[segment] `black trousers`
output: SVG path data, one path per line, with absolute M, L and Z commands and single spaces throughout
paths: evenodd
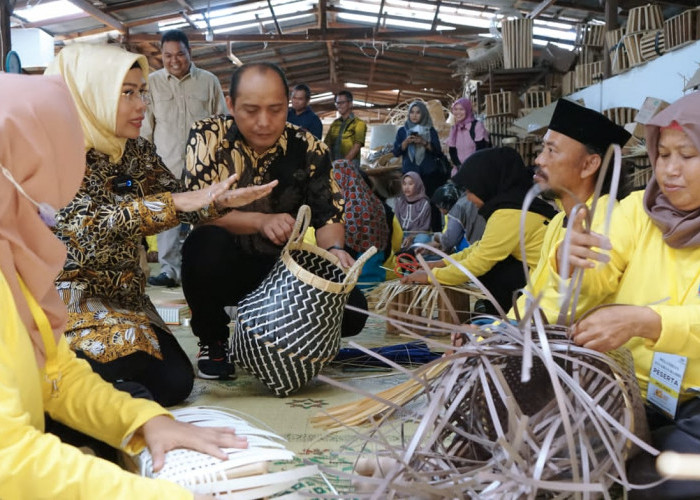
M 647 408 L 647 416 L 651 433 L 651 444 L 661 451 L 673 451 L 681 453 L 700 453 L 700 398 L 695 398 L 680 405 L 675 420 L 671 420 L 652 408 Z M 629 499 L 700 499 L 700 481 L 680 480 L 669 480 L 653 488 L 642 490 L 633 490 L 629 492 Z M 643 484 L 661 479 L 655 467 L 656 457 L 644 452 L 640 453 L 628 461 L 626 469 L 629 481 L 634 484 Z
M 192 389 L 194 381 L 194 373 L 192 365 L 187 355 L 172 334 L 167 333 L 153 326 L 158 339 L 163 359 L 160 360 L 144 352 L 137 352 L 106 363 L 97 362 L 87 356 L 81 351 L 76 351 L 77 357 L 83 358 L 91 365 L 92 369 L 108 382 L 112 383 L 116 388 L 130 393 L 135 397 L 141 397 L 151 399 L 164 406 L 173 406 L 185 400 L 189 395 Z
M 225 306 L 234 306 L 249 293 L 259 286 L 278 260 L 277 256 L 244 253 L 236 244 L 234 237 L 225 229 L 215 226 L 201 226 L 192 231 L 183 245 L 182 258 L 182 284 L 184 293 L 192 314 L 190 325 L 194 333 L 202 343 L 209 344 L 228 339 L 230 318 L 224 310 Z M 344 337 L 357 335 L 365 325 L 367 315 L 345 309 L 340 333 Z M 349 295 L 348 304 L 366 310 L 367 302 L 363 294 L 357 287 Z
M 523 263 L 511 255 L 504 260 L 498 263 L 487 272 L 478 278 L 486 287 L 491 293 L 502 308 L 507 311 L 513 306 L 513 292 L 525 286 L 526 281 L 523 268 Z M 489 302 L 486 306 L 486 310 L 481 312 L 486 312 L 492 314 L 496 314 L 496 309 Z

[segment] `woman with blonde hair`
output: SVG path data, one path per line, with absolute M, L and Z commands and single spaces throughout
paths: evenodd
M 147 89 L 148 64 L 144 56 L 128 52 L 116 46 L 75 44 L 62 49 L 47 70 L 47 74 L 60 74 L 66 82 L 77 108 L 85 139 L 86 171 L 78 193 L 57 215 L 54 232 L 68 248 L 67 259 L 56 280 L 56 286 L 69 311 L 66 333 L 69 344 L 79 357 L 86 359 L 104 379 L 131 393 L 152 399 L 166 406 L 177 404 L 188 396 L 193 385 L 194 373 L 190 361 L 145 293 L 145 276 L 139 264 L 139 248 L 144 236 L 155 234 L 184 222 L 194 223 L 218 216 L 228 208 L 241 206 L 268 194 L 276 183 L 242 189 L 229 189 L 235 177 L 214 184 L 207 190 L 187 191 L 165 166 L 151 143 L 139 136 L 149 97 Z

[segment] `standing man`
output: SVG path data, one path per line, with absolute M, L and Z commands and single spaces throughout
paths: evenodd
M 547 131 L 543 139 L 543 149 L 536 159 L 535 182 L 556 198 L 561 210 L 551 221 L 545 234 L 539 261 L 531 276 L 535 294 L 542 292 L 546 293 L 539 305 L 550 322 L 556 322 L 559 314 L 558 286 L 546 286 L 554 277 L 550 274 L 548 265 L 555 247 L 562 241 L 566 233 L 566 219 L 577 204 L 584 203 L 590 207 L 604 156 L 610 144 L 619 144 L 622 148 L 631 135 L 623 128 L 615 124 L 602 114 L 565 99 L 559 99 Z M 592 223 L 592 230 L 596 231 L 603 223 L 613 171 L 610 164 L 603 182 L 602 191 Z M 629 193 L 629 186 L 623 167 L 616 199 L 621 199 Z M 519 311 L 523 313 L 525 305 L 525 296 L 521 296 L 518 301 Z M 578 303 L 586 309 L 585 297 L 581 297 Z
M 286 122 L 289 92 L 285 75 L 276 65 L 269 63 L 252 63 L 241 66 L 233 73 L 226 103 L 231 116 L 220 115 L 196 122 L 187 141 L 186 184 L 189 190 L 206 189 L 219 178 L 224 179 L 235 173 L 237 187 L 265 184 L 275 179 L 280 182 L 265 201 L 253 203 L 225 215 L 217 221 L 195 228 L 183 245 L 183 291 L 192 312 L 191 325 L 193 332 L 199 339 L 200 350 L 197 356 L 198 375 L 203 378 L 226 379 L 234 376 L 234 367 L 229 358 L 229 317 L 224 310 L 226 306 L 235 305 L 262 282 L 272 269 L 291 234 L 298 208 L 305 204 L 311 207 L 311 224 L 315 227 L 317 245 L 334 254 L 345 268 L 355 262 L 345 250 L 344 198 L 333 176 L 328 148 L 309 133 L 299 133 L 298 129 Z M 347 336 L 359 333 L 367 320 L 364 314 L 345 311 L 340 334 Z M 366 299 L 356 287 L 350 294 L 348 303 L 366 310 Z
M 346 90 L 342 90 L 336 95 L 335 104 L 340 117 L 333 122 L 330 127 L 324 141 L 331 151 L 332 160 L 345 159 L 355 166 L 359 168 L 360 164 L 360 149 L 364 145 L 367 126 L 365 122 L 355 116 L 352 111 L 353 107 L 353 98 L 352 93 Z
M 152 102 L 148 107 L 142 129 L 141 135 L 155 144 L 157 152 L 162 158 L 166 166 L 178 179 L 182 178 L 185 162 L 185 147 L 189 131 L 194 122 L 212 115 L 226 112 L 224 96 L 218 78 L 210 72 L 197 68 L 191 61 L 191 54 L 187 36 L 181 30 L 172 30 L 164 33 L 161 39 L 162 58 L 164 67 L 149 76 L 149 87 L 152 97 Z M 173 287 L 179 285 L 181 270 L 181 255 L 180 226 L 157 234 L 158 254 L 161 273 L 148 279 L 150 285 Z
M 304 130 L 310 132 L 315 138 L 320 140 L 322 135 L 322 124 L 320 119 L 311 109 L 309 105 L 311 94 L 310 88 L 305 84 L 299 84 L 294 87 L 291 94 L 291 107 L 288 111 L 287 118 L 288 122 L 298 126 Z

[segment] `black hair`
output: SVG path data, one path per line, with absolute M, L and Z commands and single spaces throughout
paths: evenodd
M 336 95 L 336 99 L 340 96 L 345 96 L 348 100 L 352 102 L 353 100 L 353 96 L 351 92 L 347 90 L 340 90 Z
M 623 163 L 621 169 L 616 199 L 621 200 L 631 193 L 632 189 L 632 185 L 629 173 L 629 166 L 625 163 Z M 591 155 L 598 155 L 601 160 L 601 165 L 598 172 L 602 169 L 607 147 L 603 147 L 598 145 L 584 144 L 584 147 L 587 153 Z M 611 187 L 613 174 L 614 170 L 612 165 L 609 165 L 604 178 L 601 190 L 601 194 L 609 194 Z
M 183 31 L 175 29 L 164 32 L 161 38 L 161 49 L 165 42 L 179 42 L 183 43 L 189 53 L 190 51 L 189 41 L 186 35 Z
M 442 186 L 438 187 L 431 198 L 431 202 L 436 206 L 449 212 L 453 207 L 461 196 L 461 194 L 457 186 L 450 181 Z
M 308 85 L 304 84 L 297 84 L 293 89 L 293 91 L 303 91 L 305 95 L 307 101 L 310 100 L 311 96 L 311 91 Z
M 137 60 L 129 69 L 142 69 L 141 66 Z
M 234 70 L 230 80 L 229 93 L 230 98 L 234 103 L 241 78 L 246 71 L 254 69 L 257 69 L 259 73 L 263 73 L 267 70 L 271 71 L 277 74 L 284 86 L 285 96 L 289 96 L 289 86 L 285 75 L 282 69 L 274 63 L 266 62 L 258 62 L 254 63 L 246 63 Z

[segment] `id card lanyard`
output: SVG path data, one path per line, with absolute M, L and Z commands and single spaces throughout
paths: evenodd
M 672 419 L 675 419 L 684 374 L 687 367 L 687 357 L 678 355 L 660 352 L 654 352 L 647 390 L 647 401 Z
M 647 401 L 668 416 L 674 419 L 676 414 L 684 375 L 687 365 L 688 358 L 684 356 L 660 352 L 655 352 L 653 358 L 649 376 L 649 381 L 647 391 Z M 676 298 L 674 303 L 679 304 L 684 303 L 688 294 L 694 289 L 694 285 L 700 277 L 700 270 L 695 276 L 689 289 L 684 291 L 680 301 Z M 670 292 L 674 296 L 679 292 L 676 272 L 671 272 L 669 278 L 671 282 Z
M 46 315 L 19 275 L 16 275 L 22 292 L 26 300 L 33 318 L 40 331 L 46 354 L 46 360 L 44 370 L 46 379 L 49 383 L 51 387 L 51 397 L 58 397 L 61 374 L 56 366 L 57 346 L 50 323 Z

